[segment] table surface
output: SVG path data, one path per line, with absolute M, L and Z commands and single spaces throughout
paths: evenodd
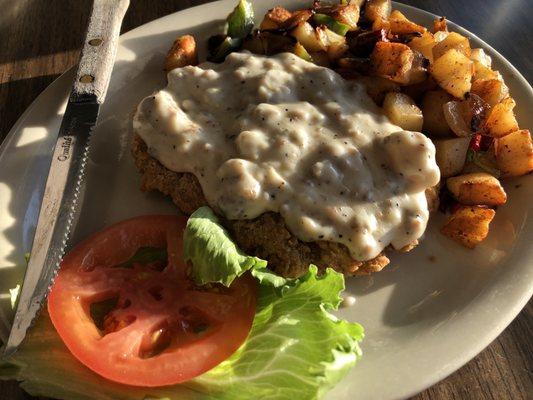
M 0 126 L 0 144 L 11 127 L 33 100 L 56 78 L 77 62 L 91 5 L 91 0 L 0 0 Z M 505 331 L 489 346 L 475 358 L 449 377 L 413 398 L 417 400 L 448 400 L 455 399 L 498 400 L 503 399 L 524 400 L 533 398 L 533 301 L 526 307 Z M 446 17 L 478 35 L 506 57 L 531 83 L 533 79 L 533 65 L 531 33 L 533 26 L 530 17 L 533 7 L 532 0 L 446 0 L 406 0 L 402 2 Z M 167 14 L 192 6 L 205 3 L 205 0 L 133 0 L 123 23 L 123 32 Z M 0 382 L 0 399 L 33 398 L 23 394 L 15 382 Z

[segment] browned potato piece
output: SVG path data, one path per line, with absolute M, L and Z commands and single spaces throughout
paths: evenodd
M 441 17 L 436 19 L 435 18 L 433 25 L 433 32 L 444 31 L 448 31 L 447 26 L 447 21 L 445 17 Z
M 345 54 L 348 48 L 345 37 L 338 34 L 327 28 L 323 27 L 317 27 L 316 29 L 317 31 L 322 30 L 327 38 L 327 52 L 329 59 L 333 62 L 339 59 L 343 55 Z
M 446 181 L 447 188 L 458 202 L 464 205 L 481 205 L 494 206 L 503 204 L 507 201 L 507 196 L 498 179 L 488 173 L 478 172 L 448 178 Z
M 260 30 L 274 29 L 278 29 L 284 26 L 284 23 L 291 18 L 292 14 L 288 9 L 278 6 L 269 10 L 265 15 L 260 25 Z
M 443 105 L 454 99 L 452 96 L 443 90 L 439 89 L 426 92 L 422 100 L 422 110 L 424 118 L 423 131 L 433 136 L 447 136 L 450 134 L 450 130 L 443 112 Z
M 426 31 L 425 27 L 418 25 L 413 22 L 409 20 L 398 10 L 394 10 L 390 15 L 388 21 L 388 27 L 391 33 L 396 35 L 416 33 L 422 33 Z
M 499 138 L 518 130 L 518 125 L 513 110 L 516 104 L 512 98 L 508 97 L 503 100 L 492 108 L 485 122 L 482 127 L 482 130 L 484 134 L 492 137 Z
M 470 58 L 474 61 L 477 61 L 487 68 L 491 68 L 492 61 L 491 57 L 486 54 L 482 48 L 475 48 L 471 50 Z
M 529 130 L 518 130 L 504 137 L 495 140 L 496 163 L 502 174 L 502 177 L 520 176 L 533 171 L 533 145 L 531 136 Z
M 436 60 L 449 50 L 454 49 L 464 54 L 465 56 L 470 57 L 471 51 L 469 41 L 467 38 L 455 32 L 450 32 L 446 37 L 446 38 L 435 45 L 432 50 L 433 54 L 433 59 Z
M 350 30 L 356 30 L 360 15 L 360 6 L 354 3 L 350 3 L 345 6 L 340 5 L 333 8 L 329 14 L 336 20 L 349 26 L 350 26 Z
M 473 78 L 474 82 L 478 80 L 497 79 L 498 79 L 498 72 L 494 71 L 487 67 L 479 61 L 477 60 L 473 60 L 474 66 L 474 73 Z
M 302 22 L 297 25 L 291 32 L 290 34 L 297 39 L 299 43 L 303 45 L 307 51 L 311 52 L 326 51 L 328 44 L 328 39 L 323 29 L 319 29 L 315 30 L 308 22 Z
M 173 69 L 183 67 L 189 65 L 198 65 L 198 59 L 196 45 L 194 37 L 190 35 L 185 35 L 177 38 L 168 52 L 165 61 L 164 69 L 168 72 Z
M 422 130 L 423 120 L 422 111 L 418 108 L 413 100 L 408 96 L 402 93 L 391 92 L 386 94 L 383 104 L 383 108 L 384 112 L 392 123 L 399 126 L 403 129 L 409 131 L 416 131 L 420 132 Z
M 440 202 L 439 196 L 440 186 L 440 181 L 437 185 L 427 188 L 425 191 L 426 198 L 428 206 L 428 210 L 431 212 L 434 212 L 438 210 Z
M 505 98 L 509 95 L 509 91 L 506 85 L 502 81 L 498 79 L 493 79 L 481 80 L 477 79 L 472 83 L 471 92 L 479 96 L 492 107 L 501 102 Z
M 441 229 L 441 233 L 468 248 L 473 248 L 483 240 L 485 239 L 489 231 L 489 225 L 495 215 L 495 210 L 477 206 L 462 206 L 455 210 Z
M 401 43 L 383 42 L 378 42 L 375 46 L 370 56 L 371 69 L 374 74 L 391 80 L 400 84 L 405 84 L 409 83 L 410 73 L 414 58 L 414 53 L 409 47 Z
M 463 54 L 455 49 L 450 49 L 435 61 L 430 67 L 430 72 L 438 84 L 446 91 L 452 95 L 459 98 L 463 98 L 465 94 L 469 92 L 471 88 L 471 82 L 473 71 L 473 62 Z
M 438 139 L 433 141 L 436 149 L 436 161 L 441 173 L 441 177 L 444 178 L 456 175 L 460 173 L 465 165 L 466 157 L 470 142 L 470 138 L 453 138 L 449 139 Z
M 368 94 L 374 101 L 377 105 L 381 106 L 383 103 L 386 94 L 390 92 L 399 92 L 400 90 L 399 85 L 387 79 L 379 77 L 373 76 L 362 76 L 357 80 L 364 85 Z
M 416 37 L 409 41 L 408 45 L 411 49 L 419 52 L 426 58 L 431 62 L 433 61 L 433 56 L 432 49 L 436 44 L 435 40 L 433 36 L 430 32 L 426 31 L 419 37 Z
M 380 20 L 387 20 L 391 13 L 392 9 L 391 0 L 368 0 L 365 6 L 365 18 L 371 22 L 374 22 Z

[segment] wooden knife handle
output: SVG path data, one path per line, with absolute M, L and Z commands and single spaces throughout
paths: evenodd
M 75 102 L 96 101 L 100 104 L 104 102 L 116 54 L 121 24 L 130 0 L 94 0 L 90 19 L 83 49 L 70 99 Z

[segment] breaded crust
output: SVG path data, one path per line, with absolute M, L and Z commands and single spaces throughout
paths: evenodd
M 282 217 L 276 213 L 269 212 L 251 220 L 223 220 L 224 226 L 229 230 L 239 247 L 246 252 L 268 260 L 270 267 L 279 274 L 286 277 L 298 277 L 307 271 L 310 264 L 314 264 L 322 271 L 330 267 L 348 276 L 357 275 L 365 275 L 382 270 L 390 261 L 383 253 L 373 259 L 361 262 L 351 258 L 348 249 L 342 244 L 324 241 L 308 242 L 301 241 L 289 232 Z M 158 191 L 171 197 L 173 201 L 183 213 L 190 214 L 198 208 L 207 204 L 199 182 L 193 174 L 187 173 L 177 173 L 166 168 L 148 153 L 146 143 L 135 133 L 132 144 L 132 152 L 136 166 L 142 175 L 141 190 L 146 191 Z

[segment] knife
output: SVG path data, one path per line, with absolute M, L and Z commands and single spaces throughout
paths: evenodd
M 43 303 L 57 273 L 68 239 L 76 209 L 88 154 L 91 133 L 97 121 L 99 109 L 105 98 L 116 53 L 121 24 L 130 0 L 94 0 L 85 41 L 75 79 L 53 153 L 40 210 L 32 247 L 11 331 L 4 352 L 5 357 L 13 354 L 20 345 Z

